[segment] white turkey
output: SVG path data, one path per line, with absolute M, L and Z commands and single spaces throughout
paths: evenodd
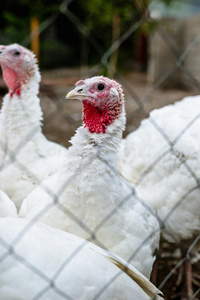
M 76 236 L 48 226 L 44 224 L 37 223 L 30 225 L 30 220 L 24 219 L 5 218 L 0 220 L 0 300 L 9 300 L 18 299 L 22 300 L 33 299 L 52 300 L 67 299 L 74 300 L 78 299 L 85 300 L 99 299 L 132 300 L 145 300 L 152 299 L 159 300 L 163 299 L 162 293 L 139 272 L 131 266 L 128 266 L 123 260 L 104 250 Z
M 40 75 L 35 56 L 31 51 L 17 44 L 12 44 L 7 46 L 0 46 L 0 63 L 4 80 L 8 87 L 9 91 L 4 97 L 0 117 L 0 187 L 11 199 L 19 209 L 22 201 L 28 193 L 40 183 L 40 181 L 52 174 L 58 167 L 60 157 L 66 155 L 67 150 L 63 147 L 55 143 L 48 141 L 42 133 L 41 129 L 42 125 L 42 113 L 38 96 L 39 89 Z
M 138 194 L 142 193 L 144 198 L 154 209 L 165 225 L 163 232 L 163 236 L 171 243 L 181 242 L 183 246 L 182 255 L 186 255 L 187 250 L 191 243 L 191 239 L 196 237 L 200 232 L 200 192 L 199 188 L 200 168 L 200 157 L 199 153 L 200 149 L 200 96 L 185 97 L 183 100 L 159 109 L 152 111 L 149 118 L 143 121 L 138 129 L 128 135 L 123 141 L 120 152 L 119 163 L 119 169 L 122 175 L 131 182 L 136 183 Z M 188 260 L 186 266 L 187 300 L 192 296 L 191 275 L 191 268 L 190 263 Z
M 95 243 L 115 253 L 131 263 L 141 272 L 149 278 L 154 260 L 154 252 L 159 242 L 159 224 L 152 209 L 143 201 L 137 197 L 133 186 L 121 177 L 117 169 L 118 151 L 122 138 L 122 132 L 125 125 L 124 96 L 121 86 L 115 81 L 105 77 L 98 76 L 77 82 L 76 88 L 67 95 L 68 98 L 81 100 L 83 105 L 83 125 L 79 128 L 71 141 L 72 145 L 68 150 L 68 159 L 65 165 L 65 169 L 53 175 L 43 182 L 43 185 L 37 187 L 23 202 L 20 212 L 21 217 L 35 218 L 47 224 L 82 237 L 86 239 L 90 239 Z

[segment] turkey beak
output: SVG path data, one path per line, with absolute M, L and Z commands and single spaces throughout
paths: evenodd
M 66 99 L 74 99 L 83 100 L 84 97 L 89 97 L 90 95 L 87 90 L 86 86 L 84 85 L 80 86 L 80 85 L 78 86 L 74 89 L 69 92 L 66 96 Z
M 5 62 L 7 61 L 6 54 L 6 46 L 0 45 L 0 63 Z

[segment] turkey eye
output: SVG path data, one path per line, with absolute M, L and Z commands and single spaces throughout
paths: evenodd
M 103 90 L 105 86 L 103 85 L 105 84 L 100 84 L 97 86 L 98 90 Z
M 20 52 L 19 51 L 15 51 L 14 55 L 19 56 L 20 54 Z

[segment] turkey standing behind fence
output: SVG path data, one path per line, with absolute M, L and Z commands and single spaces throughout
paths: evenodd
M 185 248 L 182 253 L 185 257 L 188 248 L 191 244 L 191 239 L 200 233 L 200 207 L 199 203 L 200 195 L 199 185 L 200 171 L 200 96 L 187 97 L 180 101 L 166 107 L 152 111 L 149 118 L 143 121 L 138 129 L 130 134 L 124 139 L 120 152 L 119 165 L 119 169 L 122 175 L 131 182 L 136 184 L 138 193 L 152 206 L 165 225 L 163 232 L 164 237 L 170 242 L 178 242 L 182 241 Z M 186 279 L 187 290 L 186 292 L 188 299 L 193 295 L 191 283 L 192 278 L 190 262 L 187 260 Z
M 121 177 L 117 169 L 118 151 L 122 138 L 122 133 L 125 124 L 124 97 L 121 87 L 118 83 L 105 77 L 99 76 L 77 82 L 75 89 L 68 94 L 68 98 L 79 99 L 83 102 L 83 119 L 84 125 L 79 128 L 71 141 L 72 145 L 68 150 L 68 160 L 65 165 L 65 171 L 59 172 L 45 180 L 44 184 L 52 193 L 45 190 L 42 185 L 37 188 L 23 201 L 19 216 L 31 218 L 37 217 L 43 222 L 47 224 L 75 234 L 86 239 L 92 236 L 95 243 L 110 250 L 133 264 L 139 271 L 149 278 L 154 260 L 154 252 L 159 242 L 159 225 L 152 209 L 146 204 L 142 205 L 135 192 L 134 187 Z
M 42 123 L 42 113 L 38 96 L 39 89 L 40 75 L 34 54 L 27 49 L 17 44 L 12 44 L 8 46 L 0 46 L 0 61 L 4 80 L 9 88 L 9 93 L 4 97 L 0 117 L 0 183 L 0 187 L 11 199 L 19 209 L 22 201 L 30 192 L 34 188 L 44 179 L 59 169 L 59 164 L 62 160 L 61 156 L 65 156 L 67 152 L 65 148 L 55 143 L 48 141 L 41 131 Z

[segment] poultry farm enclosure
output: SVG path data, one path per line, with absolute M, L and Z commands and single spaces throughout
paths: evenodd
M 122 86 L 124 91 L 126 116 L 127 120 L 123 138 L 141 126 L 141 121 L 147 118 L 152 110 L 172 104 L 188 96 L 200 95 L 200 76 L 197 75 L 200 64 L 200 36 L 199 27 L 194 30 L 186 44 L 181 44 L 180 50 L 174 42 L 180 34 L 178 26 L 178 34 L 173 36 L 162 23 L 155 30 L 164 45 L 160 53 L 164 55 L 169 51 L 172 58 L 166 71 L 164 67 L 168 64 L 168 59 L 164 63 L 165 57 L 155 62 L 151 60 L 150 65 L 158 63 L 163 66 L 161 74 L 155 79 L 150 78 L 149 72 L 132 68 L 115 68 L 114 77 Z M 97 48 L 101 48 L 95 40 L 95 36 L 92 37 L 77 15 L 70 11 L 70 1 L 64 1 L 57 12 L 69 21 L 76 32 L 87 40 L 93 47 L 93 51 L 97 52 L 99 56 L 99 63 L 94 66 L 67 67 L 45 70 L 41 69 L 41 80 L 39 97 L 43 115 L 43 124 L 42 131 L 47 139 L 67 147 L 71 145 L 69 141 L 74 135 L 78 127 L 82 125 L 82 101 L 66 99 L 66 94 L 73 89 L 76 81 L 94 76 L 105 74 L 105 68 L 110 72 L 113 62 L 109 60 L 112 53 L 120 49 L 125 41 L 146 22 L 152 23 L 150 15 L 144 15 L 132 24 L 126 32 L 122 32 L 116 41 L 112 41 L 99 55 Z M 166 300 L 179 300 L 182 287 L 180 275 L 186 261 L 190 261 L 192 265 L 193 277 L 193 295 L 190 300 L 200 300 L 200 255 L 196 247 L 200 239 L 200 232 L 190 240 L 190 246 L 186 253 L 186 259 L 181 258 L 181 249 L 186 247 L 183 240 L 178 243 L 171 243 L 161 238 L 160 248 L 156 251 L 157 258 L 152 276 L 152 281 L 164 294 Z M 164 137 L 169 153 L 173 152 L 173 143 L 155 121 L 154 128 L 158 134 Z M 188 129 L 200 119 L 200 113 L 197 109 L 195 118 L 189 121 L 187 125 L 181 129 L 178 135 L 178 139 L 182 137 Z M 141 160 L 148 158 L 150 153 L 144 148 L 133 154 L 135 158 Z M 54 21 L 54 15 L 41 23 L 40 32 L 47 30 Z M 7 91 L 6 86 L 1 76 L 0 83 L 1 100 Z M 17 237 L 17 243 L 27 234 L 34 221 Z M 199 188 L 199 179 L 193 170 L 188 168 L 188 172 L 197 180 L 197 188 Z M 150 169 L 153 170 L 163 153 L 160 153 Z M 34 300 L 40 300 L 45 290 L 39 291 Z M 186 163 L 183 158 L 177 157 L 176 163 L 180 165 Z M 7 165 L 15 162 L 15 153 L 11 153 L 11 159 Z M 13 246 L 7 249 L 8 255 L 13 255 Z M 53 278 L 49 285 L 53 289 L 55 283 Z M 29 47 L 29 41 L 25 38 L 24 46 Z M 148 55 L 155 56 L 155 47 Z M 91 241 L 96 234 L 91 231 Z M 195 20 L 195 24 L 199 24 L 199 16 Z M 3 255 L 0 259 L 0 265 L 5 258 Z M 179 84 L 182 78 L 186 85 Z M 151 41 L 160 43 L 155 37 Z M 177 83 L 173 76 L 177 72 Z M 20 147 L 27 143 L 25 139 Z M 1 173 L 6 166 L 1 166 Z M 79 255 L 78 250 L 72 255 Z M 34 273 L 34 266 L 30 268 Z M 144 171 L 144 179 L 147 174 Z M 62 299 L 68 299 L 64 295 Z M 0 240 L 2 246 L 4 241 Z

